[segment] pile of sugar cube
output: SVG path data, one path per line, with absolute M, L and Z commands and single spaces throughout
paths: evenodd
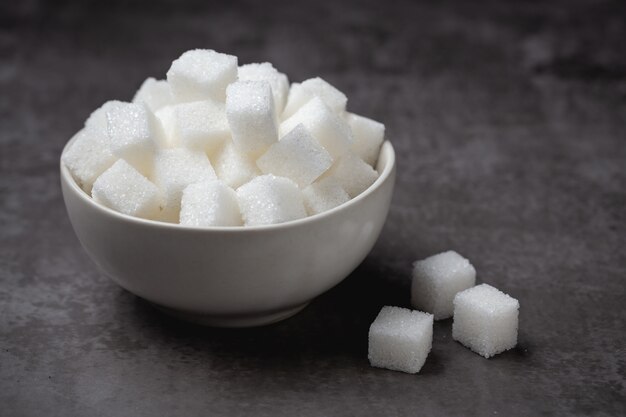
M 343 93 L 320 77 L 289 85 L 288 77 L 266 62 L 239 66 L 237 57 L 209 50 L 192 50 L 184 53 L 171 64 L 166 80 L 146 79 L 131 102 L 109 101 L 93 112 L 61 158 L 79 185 L 98 203 L 130 216 L 194 226 L 248 226 L 274 224 L 298 219 L 326 211 L 345 203 L 368 188 L 378 177 L 375 166 L 384 136 L 384 125 L 368 118 L 346 111 L 347 99 Z
M 447 251 L 414 263 L 411 290 L 411 306 L 422 311 L 390 306 L 384 306 L 369 328 L 369 338 L 368 357 L 372 366 L 410 373 L 420 372 L 432 347 L 433 329 L 433 321 L 453 317 L 452 332 L 453 338 L 477 353 L 487 358 L 515 347 L 517 343 L 519 301 L 487 284 L 475 285 L 476 271 L 469 261 L 454 251 Z

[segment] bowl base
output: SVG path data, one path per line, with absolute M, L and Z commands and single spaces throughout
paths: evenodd
M 305 308 L 310 302 L 308 302 L 289 308 L 268 313 L 262 313 L 247 315 L 206 315 L 177 310 L 151 303 L 154 307 L 168 315 L 186 321 L 205 326 L 235 328 L 262 326 L 272 324 L 284 320 L 293 316 Z

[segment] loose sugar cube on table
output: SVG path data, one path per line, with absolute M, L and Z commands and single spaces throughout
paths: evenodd
M 237 189 L 238 198 L 244 222 L 246 226 L 266 225 L 275 224 L 306 217 L 306 212 L 304 207 L 301 193 L 297 185 L 289 179 L 268 174 L 257 177 Z
M 385 128 L 383 124 L 368 118 L 352 113 L 347 113 L 346 119 L 352 131 L 353 138 L 352 151 L 367 163 L 372 166 L 376 164 L 381 146 L 384 140 Z
M 302 191 L 305 205 L 308 214 L 311 215 L 322 213 L 338 206 L 350 200 L 350 198 L 346 191 L 342 188 L 337 179 L 332 177 L 329 177 L 320 179 L 307 187 Z
M 89 128 L 85 127 L 72 138 L 73 142 L 62 156 L 62 161 L 70 172 L 75 180 L 85 192 L 89 193 L 96 178 L 112 165 L 117 159 L 110 151 L 106 130 L 100 130 L 96 127 Z
M 275 108 L 278 115 L 282 113 L 285 105 L 289 88 L 289 83 L 286 75 L 276 70 L 271 63 L 267 62 L 262 63 L 253 63 L 240 66 L 238 70 L 239 81 L 266 81 L 270 84 L 273 95 Z
M 273 144 L 256 162 L 257 165 L 263 173 L 286 177 L 297 183 L 299 187 L 303 188 L 310 184 L 322 174 L 329 169 L 333 162 L 331 157 L 325 149 L 319 145 L 302 124 L 300 124 L 284 136 L 280 141 Z
M 238 226 L 243 225 L 236 192 L 219 180 L 213 180 L 192 184 L 186 187 L 183 192 L 181 201 L 180 220 L 180 224 L 192 226 Z
M 248 182 L 261 173 L 253 159 L 244 154 L 237 149 L 233 142 L 229 140 L 225 144 L 214 159 L 214 168 L 219 179 L 231 188 L 235 189 Z
M 413 275 L 411 291 L 411 303 L 413 307 L 433 314 L 436 321 L 452 317 L 454 308 L 453 301 L 456 294 L 475 285 L 476 271 L 469 261 L 454 251 L 447 251 L 415 262 L 413 266 Z
M 324 147 L 335 160 L 347 152 L 350 148 L 353 142 L 352 133 L 347 123 L 340 117 L 333 113 L 319 97 L 315 97 L 310 100 L 295 113 L 290 117 L 282 122 L 280 126 L 280 136 L 281 138 L 287 134 L 299 124 L 303 124 L 320 145 Z
M 93 186 L 92 195 L 94 201 L 121 213 L 132 216 L 150 219 L 155 219 L 159 213 L 161 201 L 161 196 L 158 188 L 129 164 L 123 160 L 119 160 L 98 177 Z
M 161 191 L 164 197 L 164 205 L 162 213 L 162 220 L 169 222 L 179 223 L 179 216 L 181 200 L 183 191 L 188 185 L 199 182 L 213 180 L 217 178 L 208 158 L 203 151 L 196 151 L 185 148 L 176 148 L 174 149 L 161 150 L 155 157 L 153 178 L 154 182 Z
M 323 101 L 334 113 L 339 114 L 346 110 L 347 98 L 343 93 L 320 77 L 316 77 L 307 80 L 301 83 L 293 83 L 290 89 L 286 106 L 282 116 L 283 120 L 294 114 L 312 98 L 317 97 Z
M 460 292 L 454 297 L 454 316 L 452 330 L 453 339 L 458 341 L 475 352 L 487 358 L 491 357 L 514 347 L 517 344 L 519 301 L 493 287 L 486 284 L 482 284 Z
M 432 347 L 433 327 L 433 316 L 430 314 L 398 307 L 384 306 L 369 328 L 369 337 L 368 356 L 371 366 L 414 374 L 420 371 Z
M 210 99 L 224 103 L 227 86 L 237 80 L 237 57 L 217 52 L 212 50 L 197 49 L 185 52 L 173 62 L 167 73 L 167 79 L 172 91 L 175 100 L 179 102 L 196 101 Z
M 349 152 L 340 158 L 331 169 L 328 175 L 336 178 L 344 190 L 348 193 L 352 199 L 368 188 L 378 178 L 378 173 L 369 165 L 353 153 Z
M 220 147 L 223 142 L 230 137 L 230 133 L 224 107 L 210 100 L 185 103 L 174 106 L 175 136 L 181 145 L 194 149 L 203 150 L 210 154 Z
M 258 157 L 270 146 L 278 140 L 277 119 L 270 84 L 264 81 L 239 81 L 228 86 L 226 102 L 226 113 L 229 125 L 232 132 L 232 139 L 239 150 L 254 158 Z
M 133 99 L 133 103 L 143 103 L 153 112 L 155 112 L 161 108 L 168 105 L 174 104 L 174 101 L 169 84 L 164 80 L 156 80 L 155 78 L 149 77 L 144 81 L 139 89 L 136 93 Z
M 107 120 L 107 129 L 111 151 L 115 155 L 126 160 L 145 176 L 149 176 L 151 172 L 153 155 L 157 147 L 165 143 L 163 132 L 158 121 L 144 104 L 130 103 L 122 103 L 114 106 L 106 112 Z

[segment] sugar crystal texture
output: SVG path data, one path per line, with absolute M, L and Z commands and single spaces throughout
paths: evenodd
M 238 72 L 239 80 L 244 81 L 266 81 L 270 84 L 273 96 L 275 107 L 277 114 L 281 114 L 285 105 L 289 88 L 289 83 L 286 75 L 276 70 L 271 63 L 267 62 L 262 63 L 253 63 L 240 66 Z
M 317 77 L 306 80 L 300 84 L 296 83 L 292 84 L 290 89 L 286 106 L 282 115 L 283 120 L 294 114 L 312 98 L 317 97 L 323 101 L 334 113 L 339 114 L 346 110 L 347 98 L 343 93 L 320 77 Z
M 237 81 L 237 57 L 230 55 L 219 53 L 213 50 L 196 49 L 185 52 L 173 62 L 167 73 L 167 79 L 172 91 L 175 100 L 179 102 L 194 101 L 212 99 L 219 102 L 224 102 L 226 89 L 229 84 Z
M 329 171 L 328 175 L 336 178 L 344 190 L 348 193 L 352 199 L 368 188 L 378 177 L 378 173 L 369 165 L 353 153 L 349 152 L 340 158 Z
M 384 140 L 385 128 L 383 124 L 363 116 L 351 113 L 346 113 L 346 119 L 351 129 L 354 141 L 353 142 L 351 150 L 367 163 L 372 166 L 376 164 L 381 146 Z
M 457 293 L 475 285 L 476 271 L 469 261 L 454 251 L 448 251 L 414 262 L 413 267 L 413 272 L 411 292 L 411 302 L 413 307 L 433 314 L 436 320 L 446 319 L 453 316 L 453 300 Z
M 210 155 L 218 149 L 222 144 L 226 140 L 230 137 L 230 132 L 226 118 L 224 106 L 216 103 L 210 100 L 191 102 L 174 105 L 175 135 L 181 145 L 192 149 L 203 150 Z
M 231 140 L 228 140 L 214 159 L 214 168 L 219 179 L 231 188 L 235 189 L 248 182 L 261 173 L 253 159 L 239 151 Z
M 184 148 L 176 148 L 159 151 L 155 158 L 153 179 L 155 183 L 161 191 L 164 197 L 164 205 L 162 213 L 162 220 L 169 222 L 179 223 L 179 217 L 180 207 L 183 190 L 189 185 L 195 183 L 209 180 L 213 180 L 217 178 L 208 158 L 204 152 L 191 150 Z
M 126 160 L 145 176 L 150 176 L 152 165 L 153 154 L 157 147 L 165 144 L 164 136 L 159 122 L 143 103 L 121 103 L 106 111 L 107 123 L 107 129 L 111 151 L 115 155 Z
M 452 329 L 453 338 L 480 355 L 488 358 L 512 348 L 517 344 L 519 301 L 489 285 L 482 284 L 460 292 L 454 297 L 454 317 Z
M 340 205 L 350 200 L 350 198 L 346 191 L 340 185 L 336 178 L 330 177 L 320 179 L 302 190 L 306 210 L 309 215 L 318 214 L 327 211 Z
M 384 306 L 369 328 L 368 356 L 371 366 L 414 374 L 420 371 L 432 347 L 433 327 L 433 316 L 430 314 L 398 307 Z
M 256 158 L 262 154 L 270 146 L 278 140 L 277 125 L 277 119 L 270 84 L 264 81 L 239 81 L 228 86 L 226 102 L 226 113 L 233 140 L 238 149 L 251 157 Z
M 333 113 L 323 101 L 319 97 L 314 97 L 303 106 L 294 114 L 290 117 L 282 122 L 280 126 L 280 136 L 281 138 L 287 134 L 299 124 L 303 124 L 306 128 L 319 144 L 323 146 L 331 155 L 335 160 L 348 151 L 353 143 L 352 133 L 347 123 L 340 117 Z
M 279 141 L 273 144 L 257 161 L 257 165 L 263 173 L 268 173 L 289 178 L 298 184 L 299 187 L 303 188 L 309 185 L 322 174 L 331 167 L 333 162 L 331 157 L 325 149 L 319 145 L 315 139 L 311 136 L 303 125 L 299 124 Z
M 176 131 L 176 115 L 175 111 L 176 107 L 175 105 L 166 105 L 155 112 L 155 116 L 161 125 L 164 138 L 165 139 L 162 148 L 168 148 L 180 146 L 180 140 Z
M 257 177 L 237 189 L 239 203 L 245 225 L 250 226 L 276 224 L 306 217 L 306 212 L 304 207 L 301 193 L 297 185 L 289 179 L 268 174 Z
M 62 158 L 63 163 L 71 173 L 74 179 L 85 192 L 90 193 L 93 184 L 97 177 L 112 165 L 117 159 L 110 151 L 106 130 L 98 129 L 96 125 L 91 128 L 86 127 L 74 135 L 72 139 L 73 142 L 67 150 L 63 153 Z
M 180 215 L 180 224 L 192 226 L 238 226 L 243 225 L 236 192 L 219 180 L 212 180 L 191 184 L 185 188 L 182 195 Z
M 98 177 L 93 186 L 92 195 L 94 201 L 121 213 L 132 216 L 150 219 L 156 218 L 160 209 L 161 197 L 158 188 L 151 182 L 125 161 L 120 159 L 102 174 Z
M 174 104 L 174 99 L 168 82 L 164 80 L 156 80 L 155 78 L 149 77 L 143 82 L 133 99 L 133 103 L 144 103 L 153 113 L 167 105 Z

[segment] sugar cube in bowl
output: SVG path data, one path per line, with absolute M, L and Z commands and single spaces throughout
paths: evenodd
M 314 298 L 337 284 L 361 263 L 373 246 L 382 228 L 388 212 L 395 181 L 395 155 L 391 143 L 385 142 L 381 149 L 376 168 L 380 175 L 368 189 L 349 201 L 320 214 L 280 224 L 244 227 L 221 227 L 201 228 L 155 221 L 122 214 L 97 203 L 78 185 L 65 165 L 61 163 L 61 182 L 64 199 L 71 223 L 84 249 L 103 273 L 124 288 L 176 316 L 208 325 L 232 327 L 261 325 L 281 320 L 298 312 Z

